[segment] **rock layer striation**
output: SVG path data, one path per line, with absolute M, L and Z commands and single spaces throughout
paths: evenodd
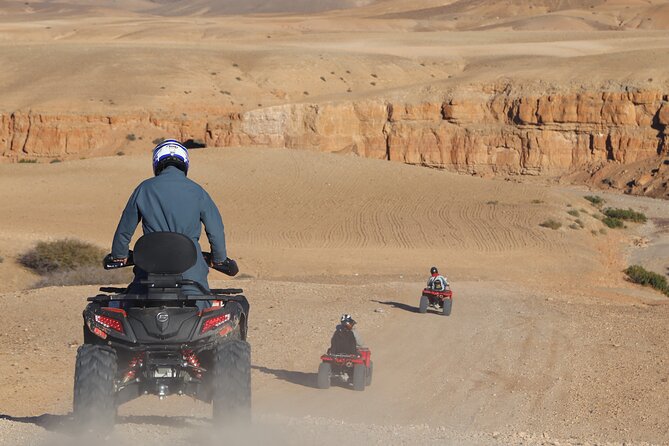
M 628 164 L 646 160 L 659 160 L 669 152 L 669 97 L 661 90 L 557 92 L 539 95 L 517 94 L 508 85 L 465 89 L 437 94 L 434 99 L 408 100 L 373 98 L 349 102 L 293 103 L 244 111 L 210 109 L 197 115 L 166 111 L 108 114 L 17 112 L 0 115 L 0 151 L 6 160 L 26 158 L 109 155 L 135 137 L 145 135 L 146 140 L 158 135 L 203 141 L 207 146 L 224 147 L 236 146 L 289 148 L 355 154 L 366 157 L 404 162 L 481 175 L 508 174 L 539 175 L 561 175 L 577 171 L 594 172 L 609 164 Z

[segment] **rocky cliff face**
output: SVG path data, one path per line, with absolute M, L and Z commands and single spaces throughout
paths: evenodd
M 487 87 L 440 93 L 434 100 L 417 101 L 375 100 L 313 104 L 289 104 L 239 112 L 210 110 L 200 115 L 184 116 L 178 113 L 128 113 L 115 115 L 51 114 L 31 112 L 18 112 L 0 115 L 0 151 L 5 159 L 98 155 L 111 153 L 125 143 L 126 135 L 157 135 L 199 140 L 216 147 L 241 146 L 281 147 L 329 152 L 353 153 L 366 157 L 392 160 L 477 174 L 498 174 L 560 175 L 581 170 L 594 171 L 609 163 L 624 164 L 656 159 L 669 152 L 669 97 L 663 91 L 590 91 L 536 95 L 514 94 L 509 87 Z

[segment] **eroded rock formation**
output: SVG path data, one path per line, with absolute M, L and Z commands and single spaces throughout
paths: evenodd
M 393 160 L 477 174 L 497 174 L 560 175 L 578 170 L 595 171 L 608 164 L 627 164 L 647 160 L 657 160 L 669 151 L 669 104 L 667 94 L 661 91 L 590 91 L 527 95 L 513 93 L 509 87 L 491 87 L 443 92 L 433 100 L 411 101 L 371 99 L 352 102 L 294 103 L 240 112 L 210 110 L 199 115 L 139 112 L 114 115 L 51 114 L 31 112 L 18 112 L 0 115 L 0 150 L 5 158 L 80 156 L 110 154 L 123 143 L 127 134 L 164 135 L 177 138 L 202 140 L 209 146 L 224 147 L 235 146 L 280 147 L 321 151 L 353 153 L 366 157 Z

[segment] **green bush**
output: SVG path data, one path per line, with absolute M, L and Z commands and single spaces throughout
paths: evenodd
M 48 242 L 39 242 L 36 247 L 22 255 L 18 259 L 21 264 L 36 271 L 40 274 L 46 274 L 73 270 L 85 266 L 99 266 L 105 254 L 104 250 L 90 243 L 73 239 L 63 239 L 58 241 Z
M 579 211 L 575 209 L 572 209 L 567 212 L 567 213 L 572 216 L 577 217 L 579 216 Z
M 590 202 L 593 206 L 600 207 L 605 203 L 604 199 L 598 196 L 597 196 L 587 195 L 589 196 L 584 196 L 585 199 Z
M 602 212 L 608 217 L 629 221 L 640 223 L 644 223 L 647 221 L 647 217 L 643 213 L 635 211 L 630 208 L 626 210 L 617 208 L 607 208 Z
M 645 286 L 649 286 L 662 292 L 669 297 L 669 285 L 665 276 L 647 270 L 639 265 L 632 265 L 624 270 L 630 281 Z
M 562 225 L 561 223 L 553 219 L 549 219 L 539 224 L 539 226 L 549 228 L 555 230 L 559 229 Z
M 607 216 L 602 219 L 602 223 L 603 223 L 608 227 L 614 229 L 621 228 L 625 227 L 623 221 L 617 218 Z

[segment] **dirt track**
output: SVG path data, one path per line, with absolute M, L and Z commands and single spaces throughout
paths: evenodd
M 589 209 L 579 190 L 469 178 L 421 168 L 349 157 L 281 151 L 208 151 L 194 153 L 193 177 L 206 186 L 223 210 L 231 249 L 248 277 L 238 280 L 252 303 L 250 338 L 253 350 L 254 432 L 251 443 L 264 444 L 267 438 L 288 444 L 310 444 L 328 434 L 336 438 L 364 438 L 364 443 L 429 444 L 537 444 L 593 442 L 646 442 L 667 443 L 669 307 L 663 297 L 622 281 L 623 249 L 636 232 L 653 229 L 651 225 L 595 236 L 588 230 L 602 224 L 585 214 L 586 230 L 539 228 L 538 223 L 551 216 L 567 222 L 569 208 Z M 58 287 L 29 291 L 5 289 L 0 334 L 0 444 L 45 444 L 41 441 L 68 443 L 74 355 L 81 340 L 81 309 L 96 287 Z M 3 196 L 0 275 L 15 278 L 14 287 L 28 286 L 31 279 L 12 258 L 39 240 L 73 235 L 106 246 L 127 195 L 148 170 L 146 157 L 116 157 L 50 165 L 0 166 L 0 190 L 14 192 Z M 182 397 L 160 401 L 142 398 L 121 408 L 116 441 L 146 443 L 170 435 L 188 444 L 208 426 L 209 407 Z M 325 392 L 313 388 L 318 362 L 340 313 L 353 313 L 374 356 L 374 384 L 362 394 L 337 386 Z M 444 266 L 457 294 L 452 317 L 414 313 L 425 272 L 433 262 Z M 649 216 L 666 215 L 666 202 L 607 196 L 612 204 L 640 206 Z M 54 203 L 45 191 L 59 189 L 61 200 Z M 430 206 L 434 192 L 444 199 L 441 207 Z M 42 218 L 29 218 L 39 208 Z
M 240 281 L 254 304 L 250 340 L 253 346 L 254 413 L 261 431 L 276 429 L 285 435 L 286 444 L 297 444 L 289 438 L 303 438 L 305 444 L 322 430 L 342 431 L 350 428 L 379 442 L 394 430 L 411 445 L 448 438 L 459 444 L 490 444 L 494 433 L 505 443 L 519 441 L 521 431 L 540 440 L 577 438 L 581 441 L 647 441 L 659 444 L 666 442 L 667 338 L 669 308 L 622 304 L 605 305 L 551 294 L 538 295 L 504 282 L 461 282 L 456 285 L 457 301 L 451 317 L 415 314 L 416 294 L 422 283 L 387 279 L 380 285 L 335 285 L 286 282 Z M 3 361 L 2 395 L 4 444 L 15 444 L 20 431 L 26 430 L 25 445 L 46 434 L 32 424 L 55 430 L 60 435 L 67 431 L 70 406 L 73 360 L 76 349 L 69 341 L 78 339 L 80 298 L 72 297 L 59 306 L 64 318 L 47 320 L 46 331 L 61 334 L 55 347 L 29 333 L 25 342 L 10 349 Z M 375 357 L 375 383 L 362 394 L 337 386 L 325 392 L 314 388 L 318 357 L 325 347 L 336 315 L 344 311 L 354 311 Z M 123 406 L 117 435 L 122 439 L 150 439 L 158 426 L 170 426 L 178 437 L 196 435 L 198 428 L 208 429 L 209 407 L 186 398 L 174 397 L 162 402 L 146 397 Z M 37 318 L 20 315 L 17 305 L 29 302 L 49 315 L 49 302 L 64 292 L 48 288 L 21 299 L 6 297 L 6 312 L 22 319 L 22 328 Z M 91 288 L 76 287 L 67 292 L 73 296 L 90 294 Z M 1 344 L 7 347 L 6 333 Z M 18 327 L 9 333 L 22 333 Z

